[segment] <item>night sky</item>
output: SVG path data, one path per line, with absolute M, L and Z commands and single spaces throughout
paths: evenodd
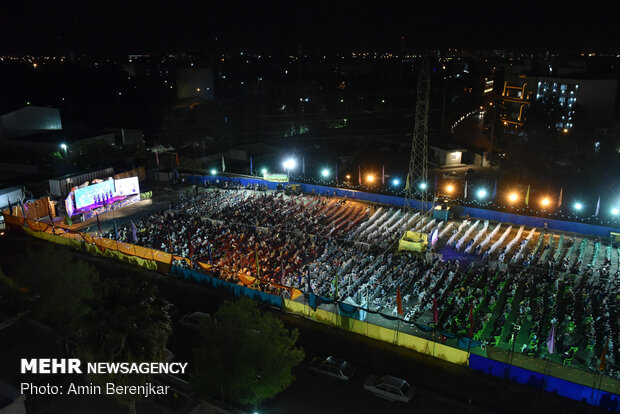
M 535 1 L 478 2 L 462 1 L 324 1 L 148 1 L 134 2 L 110 1 L 5 1 L 0 18 L 0 53 L 42 53 L 59 54 L 68 52 L 106 54 L 156 52 L 229 52 L 246 49 L 250 52 L 327 53 L 369 50 L 399 52 L 401 35 L 406 37 L 406 50 L 418 50 L 431 47 L 530 49 L 617 49 L 620 45 L 615 26 L 616 14 L 612 2 L 580 2 L 578 7 L 569 2 Z

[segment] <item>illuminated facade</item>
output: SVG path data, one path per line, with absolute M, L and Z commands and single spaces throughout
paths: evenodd
M 502 95 L 502 105 L 501 120 L 506 128 L 518 129 L 524 125 L 528 106 L 535 101 L 546 103 L 555 111 L 559 111 L 551 126 L 568 133 L 574 127 L 575 105 L 578 104 L 586 113 L 600 115 L 610 115 L 615 107 L 618 79 L 594 79 L 559 77 L 533 77 L 521 75 L 515 79 L 505 81 Z
M 524 125 L 526 110 L 530 103 L 530 98 L 533 92 L 529 90 L 528 82 L 525 75 L 521 75 L 514 81 L 505 81 L 502 93 L 502 109 L 500 117 L 503 124 L 507 127 L 512 127 L 516 128 L 521 127 Z
M 536 101 L 549 101 L 555 105 L 560 111 L 561 120 L 555 123 L 556 129 L 562 129 L 566 132 L 573 127 L 573 121 L 574 109 L 573 107 L 577 100 L 577 93 L 579 89 L 579 85 L 575 79 L 561 79 L 541 78 L 537 85 Z
M 493 92 L 494 86 L 494 80 L 490 79 L 489 79 L 485 77 L 484 80 L 485 81 L 484 84 L 483 93 L 486 94 Z

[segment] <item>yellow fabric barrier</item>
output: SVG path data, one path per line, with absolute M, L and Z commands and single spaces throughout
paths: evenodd
M 87 244 L 94 244 L 94 240 L 93 236 L 87 233 L 80 233 L 82 236 L 84 240 Z
M 136 256 L 143 259 L 150 260 L 154 260 L 153 252 L 152 249 L 136 245 L 132 245 L 134 246 L 135 256 Z
M 70 247 L 81 250 L 83 249 L 83 244 L 84 242 L 80 239 L 81 240 L 74 239 L 70 239 Z
M 25 221 L 22 217 L 14 216 L 16 215 L 11 215 L 4 213 L 3 214 L 5 223 L 8 225 L 18 226 L 20 227 L 24 225 Z M 8 210 L 9 209 L 5 210 L 8 211 Z
M 29 228 L 25 227 L 24 228 L 25 233 L 36 238 L 41 238 L 41 234 L 39 231 L 35 231 Z
M 49 224 L 33 220 L 27 220 L 28 227 L 32 230 L 35 231 L 46 231 L 50 226 Z
M 130 255 L 133 256 L 134 254 L 134 245 L 122 242 L 117 242 L 117 247 L 118 251 L 126 255 Z
M 172 262 L 172 256 L 171 254 L 155 250 L 152 250 L 154 260 L 158 262 L 169 264 Z
M 103 249 L 108 249 L 117 250 L 117 245 L 116 241 L 105 238 L 99 237 L 95 237 L 94 240 L 95 245 Z
M 90 255 L 98 255 L 112 258 L 126 262 L 139 265 L 152 270 L 157 270 L 157 263 L 153 260 L 146 259 L 135 256 L 132 254 L 125 254 L 121 251 L 114 250 L 117 246 L 121 246 L 125 251 L 130 250 L 129 244 L 117 242 L 108 239 L 93 237 L 89 235 L 81 234 L 64 233 L 57 235 L 42 231 L 34 231 L 28 228 L 24 228 L 26 233 L 37 238 L 57 244 L 65 245 L 80 250 L 85 249 Z M 86 240 L 91 240 L 95 242 L 94 244 L 85 243 Z
M 290 300 L 284 299 L 284 307 L 287 311 L 303 315 L 315 320 L 375 339 L 390 343 L 394 343 L 420 353 L 423 353 L 455 364 L 466 365 L 468 360 L 468 353 L 462 350 L 450 347 L 445 345 L 412 335 L 387 328 L 339 315 L 320 309 L 312 310 L 308 305 Z

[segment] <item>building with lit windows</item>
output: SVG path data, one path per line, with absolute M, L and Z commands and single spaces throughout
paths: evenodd
M 573 77 L 562 77 L 528 76 L 522 74 L 517 77 L 505 82 L 502 94 L 502 105 L 501 120 L 505 127 L 517 129 L 525 124 L 527 110 L 531 102 L 538 101 L 547 103 L 560 110 L 555 126 L 556 128 L 567 132 L 574 127 L 574 118 L 577 105 L 590 115 L 601 116 L 611 115 L 614 110 L 618 88 L 618 79 L 589 79 Z
M 559 129 L 570 130 L 574 125 L 573 120 L 575 112 L 575 107 L 577 104 L 587 112 L 591 114 L 602 115 L 608 115 L 612 113 L 615 105 L 616 96 L 618 88 L 618 79 L 590 79 L 547 77 L 538 77 L 536 83 L 537 87 L 536 92 L 536 101 L 550 101 L 556 108 L 560 108 L 560 112 L 561 119 L 556 123 L 555 127 Z
M 530 104 L 530 99 L 532 94 L 531 85 L 525 75 L 519 75 L 519 77 L 513 81 L 505 81 L 502 93 L 502 105 L 500 119 L 506 127 L 518 128 L 524 126 L 527 108 Z

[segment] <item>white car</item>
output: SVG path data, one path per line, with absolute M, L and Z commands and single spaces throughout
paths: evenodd
M 349 381 L 355 372 L 355 368 L 346 361 L 330 356 L 326 358 L 315 357 L 309 364 L 309 370 L 310 370 L 319 375 L 344 381 Z
M 407 403 L 412 399 L 415 393 L 415 388 L 410 385 L 407 381 L 393 376 L 384 376 L 380 377 L 376 375 L 370 375 L 364 383 L 364 389 L 376 396 L 392 401 Z

